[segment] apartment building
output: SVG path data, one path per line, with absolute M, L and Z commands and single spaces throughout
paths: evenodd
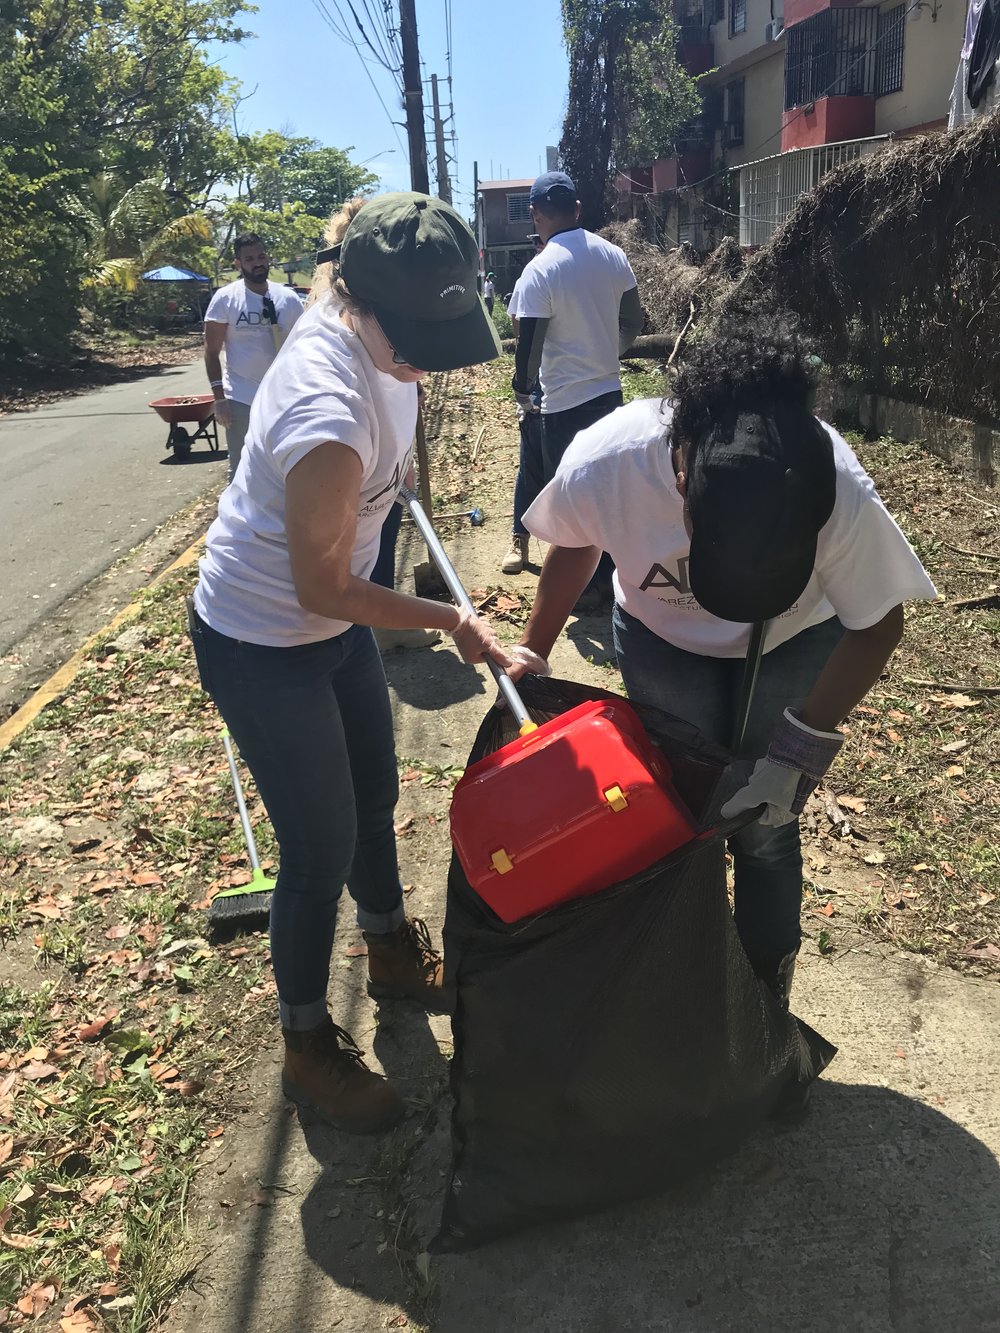
M 476 193 L 476 210 L 475 229 L 480 245 L 482 272 L 494 272 L 497 293 L 504 296 L 511 291 L 517 278 L 535 252 L 527 237 L 533 231 L 528 203 L 533 178 L 479 182 Z
M 703 111 L 667 156 L 618 176 L 618 214 L 642 218 L 650 234 L 669 245 L 687 243 L 706 250 L 729 234 L 748 247 L 762 244 L 794 207 L 796 200 L 837 164 L 878 150 L 893 138 L 946 129 L 950 94 L 966 19 L 966 0 L 892 0 L 878 4 L 835 4 L 828 0 L 679 0 L 680 62 L 702 81 Z

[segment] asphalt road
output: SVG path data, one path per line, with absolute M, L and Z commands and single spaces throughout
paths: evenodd
M 78 590 L 155 531 L 162 523 L 226 477 L 224 433 L 220 431 L 220 453 L 212 454 L 206 441 L 197 441 L 188 462 L 179 462 L 165 446 L 169 427 L 146 405 L 153 398 L 205 393 L 205 372 L 200 361 L 126 384 L 103 388 L 54 404 L 0 419 L 0 532 L 4 535 L 0 587 L 0 655 L 4 654 Z

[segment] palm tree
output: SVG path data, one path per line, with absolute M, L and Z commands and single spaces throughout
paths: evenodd
M 83 228 L 87 238 L 87 258 L 90 272 L 85 285 L 92 288 L 116 290 L 126 296 L 137 292 L 144 271 L 162 261 L 174 259 L 178 245 L 189 240 L 209 241 L 212 236 L 211 223 L 205 214 L 199 212 L 170 216 L 171 202 L 162 185 L 157 180 L 147 179 L 123 188 L 112 172 L 102 172 L 88 181 L 84 191 L 70 200 L 70 209 Z

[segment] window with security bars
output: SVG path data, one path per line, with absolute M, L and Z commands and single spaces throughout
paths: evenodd
M 785 64 L 785 109 L 805 105 L 825 96 L 879 96 L 899 89 L 902 85 L 905 3 L 883 14 L 875 7 L 831 8 L 787 29 Z
M 903 84 L 904 29 L 907 9 L 905 4 L 900 4 L 889 10 L 879 13 L 879 36 L 876 77 L 876 96 L 883 96 L 900 90 Z
M 506 195 L 508 218 L 508 222 L 530 222 L 529 201 L 529 192 Z
M 729 0 L 729 35 L 734 36 L 745 32 L 747 28 L 747 0 Z

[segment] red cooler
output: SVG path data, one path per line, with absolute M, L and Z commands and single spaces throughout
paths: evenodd
M 577 706 L 470 767 L 455 788 L 451 809 L 451 834 L 456 853 L 472 887 L 503 921 L 510 923 L 599 890 L 639 872 L 692 839 L 697 833 L 692 817 L 673 789 L 669 764 L 660 750 L 651 743 L 634 711 L 621 701 L 594 701 Z

